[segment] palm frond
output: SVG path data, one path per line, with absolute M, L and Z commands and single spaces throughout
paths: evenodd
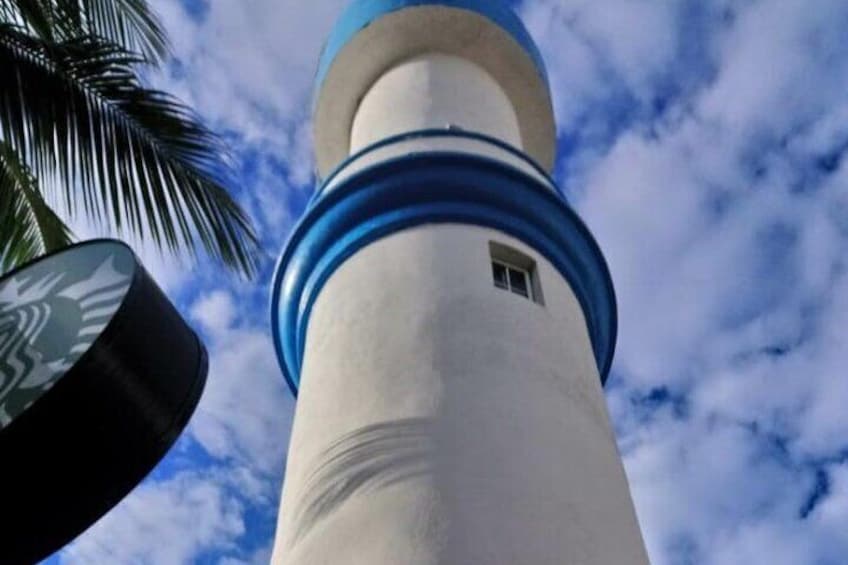
M 212 255 L 246 274 L 253 274 L 258 254 L 257 240 L 247 217 L 224 188 L 229 171 L 221 157 L 225 152 L 220 139 L 203 126 L 191 110 L 166 93 L 142 87 L 135 73 L 135 66 L 144 59 L 97 37 L 85 37 L 52 44 L 30 35 L 16 25 L 0 24 L 0 66 L 6 75 L 0 86 L 0 136 L 24 157 L 40 180 L 52 179 L 51 187 L 64 187 L 60 195 L 73 215 L 81 207 L 87 216 L 144 237 L 148 235 L 160 246 L 171 250 L 186 249 L 193 253 L 197 238 Z
M 147 59 L 158 61 L 168 55 L 169 47 L 166 35 L 158 17 L 154 14 L 145 0 L 81 0 L 89 32 L 94 35 L 100 36 L 128 51 L 140 53 Z M 75 2 L 80 0 L 65 0 Z
M 9 144 L 0 142 L 0 271 L 5 271 L 14 266 L 48 252 L 67 246 L 72 240 L 72 233 L 65 224 L 53 211 L 43 198 L 35 178 L 29 169 Z
M 147 61 L 158 62 L 167 56 L 169 49 L 167 38 L 160 21 L 145 0 L 0 0 L 0 22 L 17 25 L 43 40 L 52 41 L 65 41 L 87 36 L 98 37 L 131 52 L 140 53 Z
M 40 0 L 0 0 L 0 22 L 18 25 L 46 40 L 51 40 L 55 37 L 56 27 L 56 16 L 52 2 Z

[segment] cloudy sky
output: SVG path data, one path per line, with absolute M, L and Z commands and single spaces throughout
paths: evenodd
M 654 565 L 716 564 L 835 565 L 848 563 L 848 203 L 848 5 L 841 0 L 525 0 L 515 5 L 539 44 L 550 70 L 561 147 L 556 175 L 604 248 L 616 283 L 620 310 L 620 339 L 607 397 L 647 546 Z M 209 345 L 212 366 L 207 389 L 187 432 L 159 468 L 119 506 L 49 564 L 267 564 L 294 403 L 277 368 L 269 337 L 266 300 L 272 262 L 312 189 L 309 119 L 311 77 L 321 44 L 344 0 L 155 0 L 173 40 L 176 56 L 165 74 L 151 79 L 188 101 L 231 142 L 239 164 L 238 196 L 257 220 L 268 256 L 258 285 L 245 285 L 210 264 L 194 267 L 144 252 L 148 266 Z

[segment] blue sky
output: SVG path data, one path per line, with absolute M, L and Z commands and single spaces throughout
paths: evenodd
M 655 565 L 715 564 L 832 565 L 848 563 L 848 336 L 848 107 L 848 3 L 839 0 L 526 0 L 516 5 L 547 61 L 559 130 L 560 152 L 556 175 L 598 239 L 608 259 L 619 297 L 620 338 L 607 398 L 649 553 Z M 238 165 L 237 195 L 257 220 L 267 255 L 258 284 L 245 285 L 206 261 L 196 265 L 164 258 L 143 246 L 137 247 L 152 272 L 207 342 L 211 360 L 210 380 L 198 411 L 176 447 L 151 476 L 110 514 L 49 562 L 65 564 L 267 564 L 294 405 L 273 357 L 266 312 L 267 287 L 274 258 L 313 188 L 309 113 L 312 76 L 321 44 L 344 2 L 340 0 L 190 0 L 155 0 L 173 40 L 177 59 L 153 81 L 189 102 L 231 142 Z M 78 234 L 95 234 L 80 225 Z

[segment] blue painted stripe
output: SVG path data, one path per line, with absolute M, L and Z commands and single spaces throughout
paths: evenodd
M 320 59 L 315 82 L 316 87 L 315 92 L 319 92 L 332 63 L 345 46 L 350 41 L 363 29 L 386 14 L 409 7 L 430 5 L 445 6 L 473 11 L 491 20 L 511 35 L 526 51 L 535 64 L 540 75 L 547 86 L 548 80 L 544 63 L 537 46 L 519 18 L 503 0 L 355 0 L 347 8 L 337 22 L 328 39 Z
M 526 153 L 500 139 L 481 133 L 459 129 L 435 128 L 415 130 L 387 137 L 367 146 L 353 154 L 332 170 L 313 195 L 312 202 L 320 198 L 329 186 L 342 171 L 355 162 L 382 148 L 395 144 L 420 139 L 428 139 L 437 137 L 467 139 L 478 141 L 497 147 L 523 161 L 548 181 L 553 189 L 561 194 L 559 187 L 547 171 Z
M 583 310 L 602 382 L 606 379 L 613 356 L 617 329 L 616 304 L 612 283 L 604 258 L 589 231 L 565 201 L 536 179 L 510 166 L 495 160 L 468 154 L 425 153 L 411 155 L 380 163 L 354 175 L 323 196 L 310 207 L 291 235 L 278 264 L 272 289 L 272 328 L 275 346 L 284 375 L 293 392 L 297 394 L 306 335 L 311 310 L 323 285 L 345 260 L 370 243 L 393 233 L 419 225 L 437 223 L 462 223 L 492 228 L 518 238 L 547 258 L 569 282 Z

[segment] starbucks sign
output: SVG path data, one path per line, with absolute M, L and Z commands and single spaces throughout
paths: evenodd
M 201 396 L 207 372 L 207 356 L 203 344 L 145 270 L 129 247 L 118 241 L 101 240 L 79 244 L 40 259 L 0 277 L 0 495 L 4 517 L 0 559 L 2 565 L 30 564 L 41 561 L 87 529 L 140 483 L 168 451 L 186 425 Z
M 112 241 L 85 246 L 76 252 L 70 251 L 59 253 L 7 277 L 0 282 L 0 430 L 28 408 L 75 364 L 86 352 L 107 326 L 126 295 L 134 271 L 135 261 L 128 248 Z

